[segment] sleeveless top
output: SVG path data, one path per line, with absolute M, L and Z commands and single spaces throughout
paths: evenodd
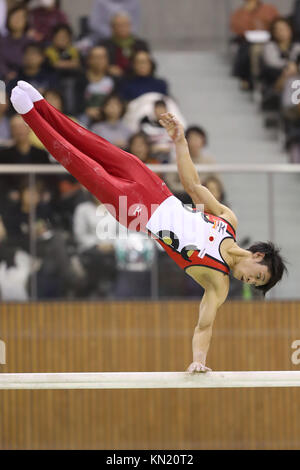
M 221 272 L 228 275 L 231 270 L 221 255 L 220 246 L 224 239 L 231 238 L 236 242 L 236 232 L 230 223 L 223 218 L 197 210 L 188 205 L 184 205 L 179 199 L 172 195 L 163 201 L 153 213 L 146 225 L 150 235 L 158 242 L 175 262 L 184 270 L 192 266 L 204 266 Z

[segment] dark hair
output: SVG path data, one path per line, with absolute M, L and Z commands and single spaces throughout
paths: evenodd
M 283 17 L 278 17 L 280 18 L 277 18 L 272 22 L 270 27 L 271 39 L 272 41 L 277 42 L 277 40 L 275 37 L 275 31 L 277 24 L 283 22 L 289 26 L 291 30 L 292 34 L 291 40 L 293 43 L 294 37 L 294 32 L 293 27 L 291 23 L 288 19 Z
M 44 48 L 39 44 L 34 42 L 30 42 L 32 43 L 27 44 L 24 49 L 23 51 L 23 55 L 30 49 L 34 49 L 40 53 L 40 54 L 44 56 Z
M 122 107 L 121 112 L 120 118 L 121 118 L 125 115 L 126 109 L 126 104 L 124 101 L 117 93 L 114 92 L 110 94 L 105 98 L 101 107 L 102 120 L 106 120 L 107 117 L 104 108 L 106 107 L 110 100 L 115 99 L 119 101 Z
M 188 139 L 191 133 L 196 133 L 202 137 L 204 141 L 204 143 L 205 147 L 208 143 L 208 137 L 206 132 L 202 127 L 198 126 L 189 126 L 186 131 L 186 138 Z
M 150 75 L 152 76 L 155 74 L 156 70 L 156 64 L 149 51 L 145 49 L 141 48 L 139 48 L 139 49 L 135 51 L 131 57 L 130 62 L 130 72 L 133 76 L 134 74 L 134 62 L 136 58 L 137 55 L 142 52 L 147 54 L 151 63 L 151 70 Z
M 254 288 L 261 292 L 265 298 L 266 293 L 273 287 L 281 280 L 284 273 L 288 274 L 287 268 L 284 264 L 288 262 L 279 254 L 281 249 L 277 247 L 270 241 L 266 242 L 255 242 L 248 250 L 254 253 L 258 252 L 260 253 L 264 253 L 264 258 L 258 264 L 266 265 L 271 275 L 271 277 L 268 283 Z
M 207 187 L 207 184 L 212 181 L 216 183 L 219 187 L 221 195 L 220 198 L 220 202 L 223 204 L 225 200 L 225 191 L 222 183 L 220 179 L 213 175 L 208 175 L 210 176 L 206 177 L 202 184 L 203 186 Z
M 27 20 L 25 24 L 24 32 L 26 32 L 29 28 L 28 11 L 26 5 L 23 3 L 21 3 L 15 6 L 10 9 L 7 15 L 6 24 L 6 28 L 10 33 L 11 31 L 11 29 L 9 25 L 11 18 L 16 12 L 21 10 L 25 11 L 27 16 Z
M 48 88 L 50 89 L 46 89 L 43 95 L 44 95 L 44 99 L 45 98 L 47 94 L 52 94 L 57 96 L 61 102 L 62 108 L 63 111 L 65 107 L 65 102 L 63 94 L 61 92 L 54 88 Z
M 71 39 L 72 39 L 73 35 L 73 31 L 71 27 L 69 25 L 65 24 L 58 24 L 53 28 L 52 33 L 52 39 L 58 32 L 63 31 L 64 31 L 68 33 Z
M 161 106 L 167 107 L 167 103 L 162 99 L 158 99 L 160 100 L 156 100 L 154 103 L 154 107 Z
M 149 147 L 149 153 L 150 151 L 150 144 L 149 139 L 147 135 L 147 134 L 142 131 L 140 131 L 130 136 L 128 143 L 128 148 L 130 149 L 134 140 L 137 138 L 142 138 L 147 146 Z

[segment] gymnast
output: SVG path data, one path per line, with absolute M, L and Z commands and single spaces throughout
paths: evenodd
M 232 210 L 218 202 L 206 187 L 202 186 L 198 174 L 190 156 L 184 133 L 184 128 L 171 113 L 162 114 L 160 122 L 176 144 L 176 157 L 180 179 L 185 190 L 191 197 L 195 207 L 184 206 L 171 192 L 162 180 L 135 156 L 118 148 L 72 121 L 49 104 L 35 88 L 23 81 L 19 81 L 17 86 L 12 90 L 11 101 L 15 109 L 35 133 L 53 157 L 65 167 L 73 176 L 104 204 L 109 212 L 123 225 L 129 229 L 139 231 L 155 239 L 184 271 L 203 287 L 204 291 L 199 310 L 199 319 L 195 328 L 192 343 L 193 361 L 188 368 L 188 372 L 204 372 L 212 370 L 205 365 L 212 334 L 212 328 L 217 311 L 227 298 L 229 289 L 229 271 L 237 279 L 253 286 L 261 292 L 263 296 L 280 280 L 287 269 L 278 249 L 273 243 L 257 242 L 246 250 L 239 247 L 236 242 L 237 218 Z

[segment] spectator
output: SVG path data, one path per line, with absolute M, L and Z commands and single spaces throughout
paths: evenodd
M 135 34 L 139 31 L 140 13 L 140 0 L 94 0 L 93 3 L 89 19 L 89 25 L 93 38 L 96 42 L 100 40 L 109 38 L 111 34 L 111 21 L 114 16 L 121 11 L 127 13 L 131 20 L 132 26 L 132 30 Z
M 128 152 L 136 156 L 143 162 L 147 164 L 155 164 L 159 162 L 151 156 L 151 149 L 148 138 L 147 137 L 143 132 L 139 132 L 137 133 L 132 135 L 130 139 L 129 140 L 129 145 Z
M 45 50 L 45 55 L 48 59 L 51 66 L 59 71 L 61 75 L 71 72 L 77 71 L 80 65 L 80 59 L 78 50 L 72 45 L 72 37 L 73 35 L 71 27 L 65 24 L 61 25 L 57 25 L 53 31 L 53 36 L 51 45 Z
M 145 41 L 133 35 L 130 17 L 125 13 L 122 12 L 115 15 L 111 20 L 112 34 L 111 38 L 103 42 L 103 45 L 107 48 L 111 65 L 109 70 L 111 75 L 118 77 L 122 76 L 129 71 L 131 58 L 138 50 L 149 51 L 149 46 Z
M 121 148 L 126 148 L 128 143 L 131 132 L 124 123 L 122 119 L 125 113 L 126 108 L 124 103 L 117 94 L 110 94 L 105 100 L 102 107 L 102 122 L 95 124 L 90 128 L 93 132 L 104 138 L 113 144 Z
M 198 126 L 190 126 L 186 131 L 186 138 L 188 143 L 190 155 L 192 159 L 195 164 L 215 164 L 215 160 L 211 157 L 206 154 L 205 149 L 207 145 L 208 140 L 206 132 L 204 129 Z M 175 173 L 168 173 L 164 178 L 171 191 L 175 193 L 184 203 L 190 204 L 191 202 L 190 198 L 185 193 L 181 183 L 177 172 Z M 209 174 L 201 172 L 201 180 Z
M 231 29 L 237 36 L 244 36 L 245 32 L 251 30 L 270 30 L 271 24 L 279 15 L 278 11 L 274 5 L 264 3 L 260 0 L 244 0 L 244 5 L 233 12 L 232 16 L 230 21 Z
M 6 243 L 7 247 L 13 247 L 14 250 L 21 249 L 29 253 L 30 249 L 30 212 L 34 206 L 37 219 L 38 218 L 48 218 L 50 215 L 50 204 L 43 200 L 42 187 L 37 187 L 30 188 L 26 185 L 21 188 L 19 198 L 7 198 L 4 210 L 3 209 L 2 218 L 6 233 Z
M 49 299 L 66 297 L 72 288 L 75 290 L 79 284 L 74 271 L 72 268 L 71 261 L 65 239 L 62 232 L 58 230 L 54 230 L 48 219 L 40 218 L 39 217 L 35 225 L 36 245 L 36 254 L 39 261 L 39 267 L 36 273 L 37 289 L 37 295 L 38 299 Z
M 9 95 L 11 91 L 17 84 L 17 81 L 22 80 L 29 82 L 43 94 L 48 88 L 57 88 L 57 77 L 56 73 L 48 69 L 45 65 L 45 58 L 41 46 L 37 44 L 31 44 L 25 47 L 23 59 L 23 66 L 21 70 L 14 81 L 10 81 L 7 87 L 8 93 Z
M 87 200 L 87 196 L 86 193 L 76 179 L 72 176 L 68 174 L 60 175 L 58 179 L 59 180 L 57 188 L 58 192 L 53 202 L 53 218 L 54 226 L 65 231 L 69 238 L 73 232 L 73 218 L 76 207 Z
M 159 124 L 160 116 L 165 113 L 168 112 L 166 102 L 163 100 L 157 100 L 154 104 L 154 118 L 152 119 L 147 116 L 143 118 L 140 125 L 141 131 L 145 133 L 148 137 L 151 146 L 151 150 L 152 156 L 156 159 L 161 163 L 168 163 L 170 159 L 171 153 L 174 147 L 173 143 L 163 127 Z
M 59 9 L 57 0 L 40 0 L 37 2 L 35 2 L 35 6 L 30 12 L 29 19 L 30 17 L 30 25 L 34 32 L 34 39 L 37 41 L 47 44 L 51 43 L 53 32 L 54 27 L 59 24 L 69 24 L 68 20 L 65 14 Z M 32 1 L 32 6 L 34 5 Z
M 280 103 L 280 97 L 286 82 L 292 77 L 296 76 L 299 72 L 300 50 L 300 43 L 293 42 L 293 34 L 292 29 L 288 21 L 282 18 L 278 18 L 273 24 L 271 30 L 272 36 L 272 40 L 265 45 L 263 54 L 262 77 L 264 86 L 263 109 L 268 110 L 275 110 L 279 109 Z
M 0 37 L 0 79 L 4 80 L 7 82 L 15 78 L 22 64 L 22 59 L 25 47 L 33 40 L 27 35 L 28 27 L 28 20 L 26 7 L 23 5 L 19 5 L 11 9 L 7 18 L 7 28 L 8 32 Z
M 130 75 L 121 80 L 118 88 L 120 95 L 127 101 L 133 100 L 146 93 L 153 92 L 161 93 L 163 95 L 168 95 L 168 86 L 165 80 L 159 79 L 154 76 L 156 66 L 148 51 L 137 51 L 132 58 L 132 71 Z
M 6 100 L 6 103 L 0 104 L 0 148 L 7 147 L 12 144 L 11 137 L 10 129 L 9 120 L 6 114 L 6 112 L 8 108 L 8 100 Z
M 10 129 L 14 144 L 11 148 L 0 150 L 0 163 L 11 164 L 49 164 L 49 159 L 47 153 L 44 151 L 36 148 L 31 145 L 29 136 L 30 134 L 30 129 L 20 115 L 15 115 L 10 120 Z
M 111 94 L 114 88 L 114 81 L 108 74 L 108 69 L 109 65 L 108 54 L 106 48 L 102 46 L 98 46 L 91 49 L 86 60 L 86 69 L 85 73 L 79 76 L 76 83 L 76 95 L 77 99 L 76 110 L 77 114 L 81 114 L 80 120 L 86 125 L 90 125 L 93 121 L 99 121 L 101 116 L 101 107 L 106 97 Z
M 273 6 L 269 4 L 265 4 L 259 0 L 244 0 L 244 6 L 236 10 L 231 17 L 231 29 L 237 36 L 236 41 L 239 45 L 237 54 L 235 59 L 233 71 L 234 76 L 240 77 L 241 83 L 241 89 L 248 90 L 253 88 L 253 75 L 258 73 L 259 65 L 259 58 L 261 54 L 261 46 L 251 44 L 246 40 L 245 35 L 246 32 L 252 30 L 264 30 L 269 31 L 272 23 L 279 15 L 277 9 Z
M 86 272 L 86 281 L 81 291 L 81 295 L 95 295 L 106 296 L 111 295 L 116 274 L 115 250 L 113 237 L 117 235 L 118 224 L 111 214 L 107 210 L 96 198 L 91 197 L 91 199 L 78 205 L 75 210 L 73 219 L 74 237 L 77 243 L 80 256 L 80 260 Z M 107 227 L 113 230 L 113 236 L 110 232 L 106 232 Z

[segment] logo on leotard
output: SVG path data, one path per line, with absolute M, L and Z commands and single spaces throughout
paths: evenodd
M 159 231 L 156 235 L 163 243 L 169 247 L 174 251 L 181 255 L 183 259 L 189 262 L 193 262 L 190 259 L 195 252 L 195 251 L 199 252 L 200 250 L 197 246 L 193 245 L 188 245 L 182 248 L 181 251 L 178 250 L 180 242 L 178 237 L 174 232 L 165 230 L 161 230 L 163 231 Z

